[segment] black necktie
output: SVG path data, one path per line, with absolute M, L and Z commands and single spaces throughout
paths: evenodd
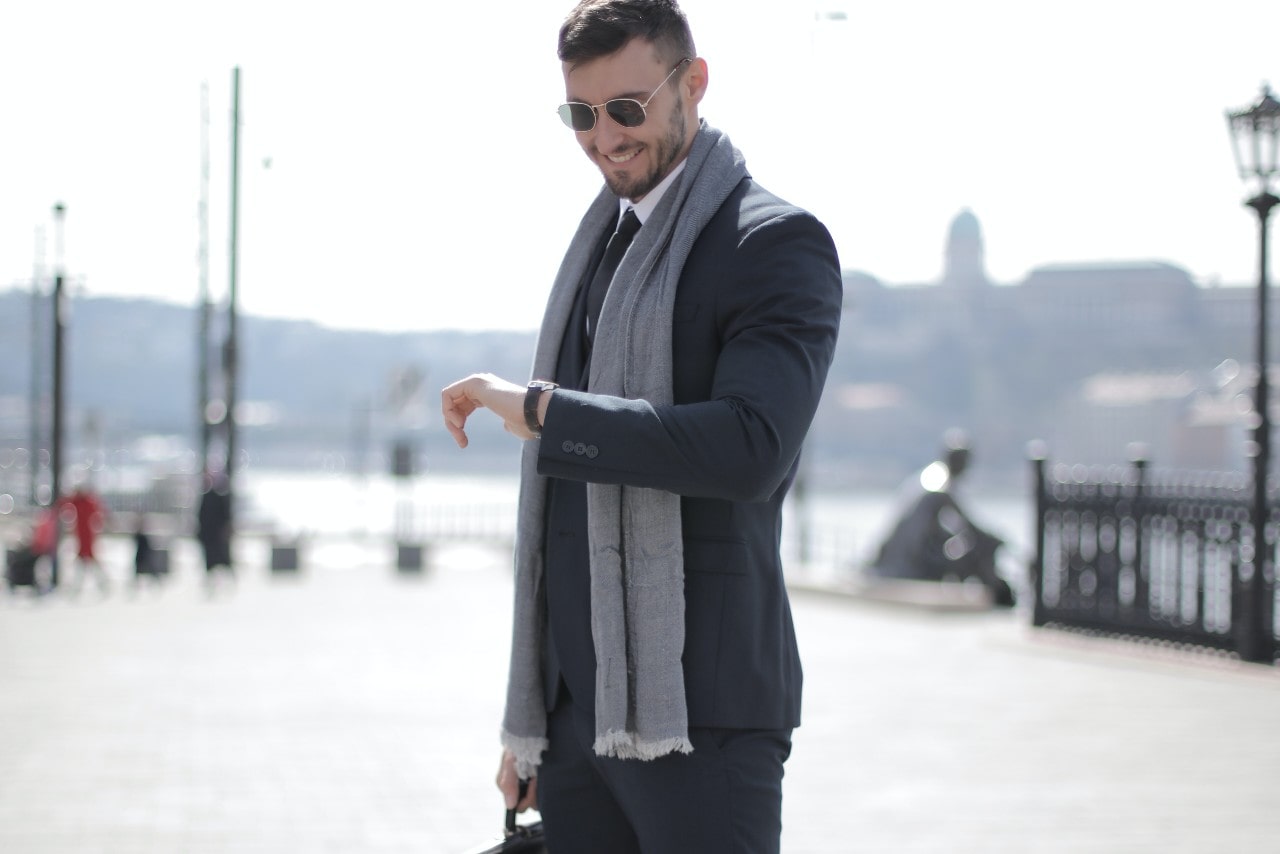
M 615 232 L 610 238 L 603 256 L 589 285 L 587 296 L 587 317 L 586 336 L 589 344 L 592 340 L 603 302 L 611 281 L 620 262 L 641 224 L 632 208 L 628 208 Z

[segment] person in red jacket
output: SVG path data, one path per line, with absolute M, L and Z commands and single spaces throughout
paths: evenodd
M 83 587 L 85 576 L 90 568 L 94 571 L 99 588 L 104 595 L 109 589 L 109 579 L 97 557 L 95 549 L 98 535 L 102 529 L 105 515 L 104 507 L 95 494 L 85 486 L 81 485 L 75 488 L 72 493 L 58 503 L 63 516 L 71 522 L 77 543 L 76 559 L 78 571 L 77 590 Z
M 56 511 L 49 509 L 41 513 L 33 530 L 30 548 L 33 554 L 37 556 L 47 556 L 52 554 L 56 547 L 57 523 L 58 519 Z

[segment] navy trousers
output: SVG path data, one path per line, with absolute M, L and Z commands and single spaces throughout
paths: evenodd
M 555 854 L 718 854 L 777 854 L 780 844 L 783 765 L 791 750 L 791 732 L 693 728 L 689 734 L 695 750 L 689 754 L 675 754 L 648 761 L 602 758 L 593 753 L 594 723 L 591 714 L 576 706 L 565 690 L 548 721 L 549 746 L 538 772 L 538 798 L 549 850 Z

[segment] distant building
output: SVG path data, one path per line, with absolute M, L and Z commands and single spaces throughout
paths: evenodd
M 987 273 L 981 224 L 971 210 L 957 214 L 947 232 L 941 278 L 933 283 L 887 285 L 864 271 L 845 272 L 847 311 L 833 376 L 837 383 L 819 416 L 817 436 L 828 429 L 839 436 L 852 477 L 875 476 L 884 470 L 909 471 L 934 454 L 943 431 L 952 425 L 967 429 L 976 443 L 975 480 L 985 467 L 1009 474 L 1022 470 L 1028 440 L 1048 439 L 1050 454 L 1064 461 L 1101 464 L 1126 461 L 1133 442 L 1146 445 L 1153 466 L 1167 468 L 1240 469 L 1251 400 L 1238 368 L 1230 381 L 1223 381 L 1221 365 L 1248 364 L 1253 350 L 1256 291 L 1250 287 L 1199 286 L 1185 269 L 1162 261 L 1107 261 L 1039 266 L 1016 283 L 992 283 Z

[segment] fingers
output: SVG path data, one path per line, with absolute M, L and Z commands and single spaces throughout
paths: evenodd
M 462 413 L 455 409 L 451 410 L 446 406 L 443 411 L 446 428 L 459 448 L 465 449 L 469 442 L 468 438 L 465 432 L 465 426 L 467 415 Z
M 480 377 L 473 375 L 443 388 L 441 395 L 442 416 L 447 430 L 460 448 L 466 448 L 469 441 L 465 431 L 465 426 L 470 414 L 484 406 L 477 395 Z
M 521 799 L 516 808 L 518 812 L 523 812 L 528 809 L 537 807 L 537 778 L 535 777 L 528 781 L 528 787 L 525 797 Z
M 502 420 L 505 430 L 520 439 L 528 439 L 534 437 L 525 424 L 523 410 L 525 388 L 501 379 L 491 374 L 474 374 L 443 388 L 441 395 L 442 414 L 446 428 L 460 448 L 468 447 L 468 439 L 465 429 L 469 416 L 478 409 L 484 408 L 489 409 Z
M 521 797 L 520 781 L 516 771 L 515 755 L 504 749 L 496 779 L 496 783 L 503 795 L 506 809 L 521 812 L 537 807 L 537 781 L 536 777 L 527 781 L 527 789 Z
M 517 809 L 519 800 L 519 784 L 516 772 L 514 754 L 504 749 L 495 783 L 503 795 L 506 809 Z

